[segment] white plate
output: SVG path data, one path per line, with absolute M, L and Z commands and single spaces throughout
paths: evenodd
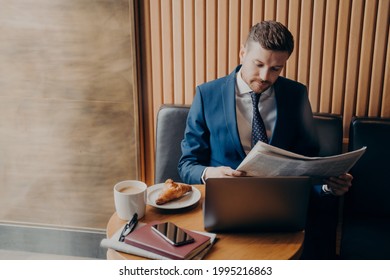
M 160 183 L 149 187 L 147 189 L 147 204 L 148 204 L 157 208 L 166 209 L 178 209 L 188 207 L 195 204 L 196 203 L 200 200 L 201 196 L 201 195 L 200 191 L 196 188 L 192 186 L 192 191 L 187 193 L 182 197 L 178 199 L 174 200 L 162 205 L 157 205 L 155 202 L 161 191 L 164 186 L 164 183 Z

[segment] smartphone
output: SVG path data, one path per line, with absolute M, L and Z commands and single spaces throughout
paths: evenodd
M 169 222 L 164 222 L 166 223 L 157 224 L 152 226 L 152 230 L 153 230 L 160 236 L 171 244 L 175 246 L 179 246 L 190 243 L 194 242 L 194 238 L 183 230 L 177 226 L 173 223 Z

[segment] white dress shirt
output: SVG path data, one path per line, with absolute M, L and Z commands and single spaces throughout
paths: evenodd
M 237 73 L 236 80 L 236 107 L 238 131 L 242 145 L 247 155 L 251 149 L 252 127 L 252 119 L 253 115 L 252 102 L 250 92 L 253 92 L 250 88 L 242 78 L 241 75 L 241 70 Z M 266 129 L 268 139 L 271 139 L 276 121 L 276 117 L 277 113 L 275 95 L 273 86 L 272 86 L 262 93 L 260 99 L 258 107 Z

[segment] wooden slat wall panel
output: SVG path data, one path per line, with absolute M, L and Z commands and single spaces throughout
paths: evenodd
M 240 44 L 240 17 L 239 0 L 232 0 L 229 5 L 228 30 L 228 58 L 227 56 L 228 63 L 228 67 L 226 70 L 228 71 L 235 68 L 239 62 L 238 56 Z
M 184 1 L 184 44 L 184 81 L 185 93 L 184 91 L 185 99 L 185 103 L 187 104 L 191 103 L 195 84 L 195 65 L 194 30 L 195 32 L 194 23 L 194 0 Z
M 265 19 L 275 20 L 276 19 L 276 15 L 277 3 L 276 5 L 277 0 L 265 0 Z
M 297 49 L 299 45 L 300 39 L 299 33 L 300 23 L 300 18 L 301 0 L 291 0 L 289 1 L 288 12 L 288 25 L 290 30 L 295 36 L 294 40 L 295 48 Z M 295 50 L 291 55 L 287 63 L 286 68 L 286 76 L 290 77 L 292 79 L 297 80 L 298 57 L 299 53 L 299 52 Z
M 171 0 L 161 0 L 161 28 L 162 40 L 161 47 L 162 55 L 161 53 L 162 67 L 162 79 L 163 87 L 162 89 L 164 102 L 169 103 L 173 103 L 174 98 L 173 85 L 174 70 L 173 55 L 173 46 L 174 42 L 172 32 L 173 27 L 172 24 L 173 19 L 172 16 L 172 5 Z
M 174 86 L 173 90 L 171 93 L 174 97 L 174 104 L 184 104 L 184 64 L 183 35 L 184 37 L 183 28 L 183 17 L 174 16 L 173 19 L 173 58 L 174 72 L 172 76 L 175 79 L 173 80 Z M 173 14 L 183 15 L 183 4 L 181 0 L 173 0 Z
M 390 89 L 390 66 L 389 68 L 390 62 L 390 36 L 388 36 L 387 46 L 386 61 L 384 75 L 384 84 L 382 94 L 383 94 L 382 98 L 381 107 L 381 111 L 383 116 L 390 116 L 390 105 L 389 107 L 390 101 L 390 93 L 389 95 Z M 386 33 L 389 34 L 389 32 Z
M 264 20 L 264 9 L 265 11 L 264 2 L 266 0 L 260 0 L 258 1 L 252 1 L 252 25 L 262 20 Z M 246 7 L 249 9 L 251 9 L 251 7 Z
M 282 73 L 285 76 L 307 85 L 313 112 L 323 112 L 338 113 L 344 115 L 344 136 L 348 136 L 349 123 L 352 115 L 390 117 L 389 76 L 389 0 L 188 0 L 184 1 L 176 0 L 144 0 L 150 4 L 140 5 L 141 25 L 146 27 L 144 31 L 150 33 L 150 40 L 141 41 L 141 49 L 149 47 L 152 51 L 149 58 L 147 52 L 141 59 L 142 69 L 150 71 L 152 77 L 144 77 L 152 80 L 153 90 L 143 91 L 141 96 L 154 101 L 146 103 L 143 110 L 149 121 L 145 124 L 147 132 L 155 128 L 155 119 L 159 106 L 164 103 L 191 104 L 197 84 L 212 80 L 230 73 L 239 62 L 238 52 L 245 39 L 251 25 L 262 20 L 277 20 L 287 25 L 295 37 L 295 50 Z M 153 179 L 153 164 L 149 164 L 145 171 L 149 181 Z M 150 17 L 141 7 L 150 7 Z M 153 150 L 154 146 L 148 148 Z
M 276 16 L 275 20 L 276 20 L 282 23 L 287 26 L 288 26 L 288 0 L 279 0 L 277 5 L 276 8 Z M 284 67 L 281 73 L 282 76 L 286 76 L 286 68 L 288 67 Z
M 241 48 L 242 42 L 246 41 L 247 34 L 252 24 L 252 15 L 251 0 L 242 0 L 240 10 L 241 8 L 241 15 L 240 34 L 239 44 Z
M 321 81 L 321 73 L 322 65 L 323 61 L 322 56 L 324 49 L 324 26 L 325 4 L 325 0 L 314 0 L 313 13 L 312 29 L 311 40 L 311 44 L 309 80 L 308 84 L 309 96 L 311 103 L 313 111 L 318 111 L 321 92 L 320 93 Z
M 217 76 L 219 77 L 224 75 L 229 72 L 228 65 L 228 47 L 229 49 L 228 41 L 229 35 L 228 31 L 229 21 L 229 2 L 225 0 L 218 0 L 217 15 L 216 14 L 217 20 L 217 37 L 216 35 L 217 41 Z
M 312 9 L 313 5 L 312 0 L 301 0 L 300 28 L 299 35 L 292 34 L 296 37 L 298 36 L 299 43 L 294 51 L 298 53 L 298 66 L 297 70 L 298 76 L 297 80 L 309 86 L 310 57 L 311 50 L 310 45 L 311 47 L 312 20 Z
M 205 0 L 199 0 L 195 2 L 195 70 L 196 68 L 195 75 L 195 85 L 204 82 L 206 77 L 205 75 L 206 71 L 205 64 L 206 39 L 206 25 Z
M 377 1 L 366 1 L 365 6 L 363 19 L 362 42 L 362 47 L 360 55 L 359 72 L 357 92 L 357 102 L 356 115 L 367 115 L 369 106 L 368 102 L 368 98 L 371 80 L 372 66 L 373 68 L 372 60 L 374 47 L 375 27 L 375 19 L 377 11 Z
M 344 107 L 342 111 L 343 115 L 344 132 L 346 135 L 346 128 L 349 127 L 349 123 L 350 117 L 356 114 L 356 108 L 357 84 L 359 72 L 358 73 L 359 65 L 359 59 L 361 47 L 362 33 L 362 21 L 364 9 L 364 0 L 352 0 L 351 10 L 350 31 L 348 34 L 348 44 L 347 61 L 345 65 L 346 66 L 338 65 L 338 67 L 343 67 L 346 72 L 346 83 L 344 95 Z
M 336 35 L 337 17 L 337 13 L 338 1 L 327 1 L 326 5 L 323 42 L 324 49 L 323 54 L 323 60 L 320 90 L 319 91 L 320 96 L 319 97 L 320 101 L 319 104 L 320 106 L 319 111 L 326 112 L 330 112 L 333 93 L 334 61 L 334 59 L 326 59 L 329 57 L 335 58 Z
M 386 54 L 387 40 L 388 42 L 389 37 L 388 33 L 389 29 L 389 24 L 381 24 L 386 22 L 389 23 L 389 19 L 390 15 L 389 12 L 390 6 L 388 0 L 381 0 L 378 4 L 378 14 L 376 20 L 376 27 L 374 33 L 375 39 L 374 43 L 373 58 L 373 64 L 371 76 L 371 81 L 369 98 L 369 102 L 368 115 L 372 115 L 375 116 L 380 115 L 381 102 L 382 94 L 375 94 L 378 93 L 383 93 L 383 81 L 386 76 L 384 76 L 386 65 L 386 61 L 384 58 Z
M 344 102 L 343 98 L 345 93 L 346 77 L 346 67 L 340 67 L 340 65 L 347 65 L 348 38 L 350 26 L 349 27 L 351 11 L 350 13 L 351 3 L 352 0 L 344 0 L 339 2 L 337 22 L 336 41 L 334 63 L 334 74 L 332 82 L 333 86 L 332 93 L 332 106 L 331 113 L 341 114 L 343 110 Z
M 162 60 L 162 51 L 161 53 L 162 45 L 162 40 L 166 41 L 165 35 L 161 34 L 161 0 L 150 0 L 150 31 L 151 45 L 151 62 L 152 78 L 151 76 L 152 84 L 152 92 L 148 93 L 152 95 L 153 104 L 153 108 L 145 108 L 145 112 L 149 109 L 153 109 L 156 113 L 160 105 L 167 102 L 163 95 L 171 95 L 171 92 L 163 93 L 163 83 Z
M 216 41 L 217 33 L 217 17 L 215 16 L 217 11 L 217 0 L 207 0 L 206 3 L 206 48 L 206 80 L 214 80 L 217 76 L 217 71 L 216 67 L 217 61 L 217 39 Z
M 154 140 L 155 136 L 154 117 L 154 111 L 152 89 L 153 89 L 152 76 L 152 70 L 150 66 L 152 64 L 151 49 L 151 37 L 150 32 L 151 28 L 150 11 L 150 1 L 138 1 L 135 6 L 138 8 L 137 20 L 135 23 L 139 35 L 137 45 L 140 46 L 139 42 L 144 42 L 142 48 L 138 47 L 138 58 L 139 95 L 141 96 L 140 101 L 141 106 L 140 111 L 141 128 L 142 132 L 140 136 L 141 151 L 140 149 L 142 166 L 141 167 L 141 180 L 151 180 L 146 178 L 146 174 L 150 174 L 151 170 L 153 170 L 154 158 Z

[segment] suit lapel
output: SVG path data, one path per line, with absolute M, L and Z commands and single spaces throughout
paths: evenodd
M 228 76 L 225 84 L 221 89 L 222 102 L 227 129 L 234 145 L 234 147 L 240 155 L 241 155 L 244 159 L 246 155 L 240 141 L 237 125 L 236 110 L 236 100 L 235 96 L 236 80 L 236 74 L 240 68 L 239 66 Z
M 280 110 L 279 106 L 281 106 L 280 96 L 279 95 L 281 91 L 280 86 L 280 81 L 279 83 L 280 78 L 278 78 L 278 79 L 274 84 L 274 88 L 276 104 L 277 115 L 274 130 L 272 136 L 270 140 L 270 145 L 274 145 L 277 144 L 278 139 L 280 139 L 280 134 L 278 138 L 278 135 L 281 130 L 282 133 L 283 129 L 279 126 L 284 123 L 282 122 L 280 118 L 282 117 L 283 111 L 284 110 Z
M 284 92 L 286 89 L 283 81 L 283 77 L 279 77 L 277 81 L 275 82 L 274 86 L 276 103 L 277 113 L 277 117 L 275 125 L 273 134 L 271 139 L 270 144 L 279 148 L 288 149 L 292 132 L 291 121 L 290 111 L 292 106 L 286 97 L 288 97 Z

